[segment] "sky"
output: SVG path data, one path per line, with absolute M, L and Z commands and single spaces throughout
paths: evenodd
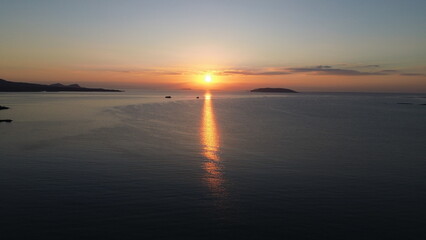
M 227 0 L 155 0 L 151 1 L 115 0 L 56 0 L 48 1 L 0 0 L 0 79 L 15 81 L 46 83 L 77 83 L 87 86 L 125 88 L 168 89 L 191 88 L 196 89 L 207 88 L 229 90 L 244 90 L 259 87 L 284 87 L 302 91 L 355 91 L 378 92 L 426 92 L 426 0 L 282 0 L 278 1 L 272 0 Z M 205 75 L 210 75 L 213 80 L 209 83 L 203 82 Z

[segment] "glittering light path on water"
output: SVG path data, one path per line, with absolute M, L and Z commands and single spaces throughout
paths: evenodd
M 214 195 L 220 198 L 224 198 L 225 192 L 223 186 L 223 182 L 224 182 L 222 174 L 221 159 L 219 154 L 220 152 L 220 137 L 218 132 L 215 118 L 214 111 L 211 99 L 211 95 L 208 91 L 205 95 L 201 128 L 200 131 L 202 148 L 202 153 L 205 158 L 205 162 L 203 166 L 206 172 L 205 175 L 205 180 L 213 194 Z

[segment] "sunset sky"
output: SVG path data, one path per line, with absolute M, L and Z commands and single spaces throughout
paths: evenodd
M 258 87 L 286 87 L 301 91 L 345 91 L 426 92 L 426 0 L 298 0 L 218 1 L 189 0 L 117 1 L 99 0 L 45 1 L 0 0 L 0 78 L 5 80 L 45 83 L 77 83 L 87 86 L 126 88 L 170 89 L 189 88 L 200 89 L 210 84 L 210 88 L 228 90 L 243 90 Z M 212 80 L 209 84 L 203 81 L 206 74 L 211 75 Z

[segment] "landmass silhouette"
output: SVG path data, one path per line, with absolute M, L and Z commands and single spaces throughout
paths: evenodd
M 251 90 L 251 92 L 273 92 L 290 93 L 298 93 L 295 91 L 290 89 L 282 88 L 259 88 Z
M 28 83 L 18 82 L 14 82 L 0 79 L 0 92 L 57 92 L 67 91 L 78 92 L 123 92 L 120 90 L 109 89 L 97 88 L 90 88 L 82 87 L 77 84 L 65 85 L 58 83 L 49 85 L 41 84 Z

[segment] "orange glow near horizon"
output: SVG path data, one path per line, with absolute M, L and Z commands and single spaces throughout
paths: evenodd
M 3 68 L 1 79 L 17 82 L 24 82 L 46 84 L 51 84 L 59 82 L 63 84 L 71 84 L 76 83 L 84 87 L 126 89 L 134 88 L 141 89 L 175 89 L 190 88 L 196 90 L 248 90 L 263 87 L 278 87 L 289 88 L 300 92 L 307 91 L 326 91 L 331 92 L 348 91 L 371 92 L 426 92 L 425 75 L 413 76 L 403 76 L 397 74 L 370 76 L 343 76 L 315 75 L 311 73 L 295 73 L 287 75 L 260 75 L 222 74 L 226 66 L 184 67 L 156 68 L 149 70 L 125 70 L 136 68 L 132 66 L 119 68 L 115 71 L 113 66 L 104 66 L 105 70 L 85 69 L 80 70 L 61 68 L 29 69 L 21 72 L 14 68 Z M 209 75 L 211 82 L 206 81 Z

